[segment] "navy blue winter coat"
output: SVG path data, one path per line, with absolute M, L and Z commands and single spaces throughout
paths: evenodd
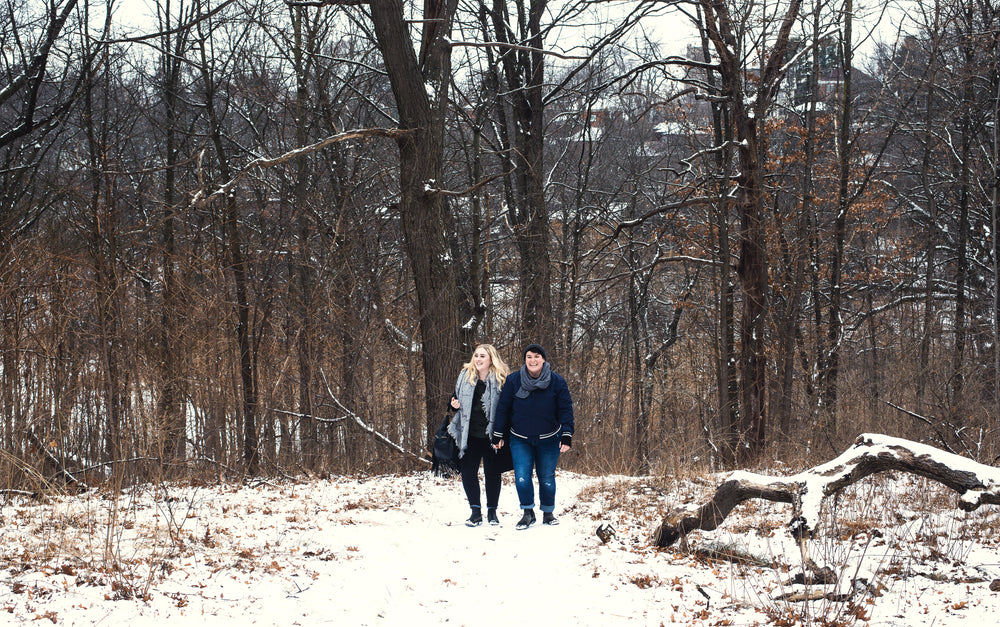
M 564 378 L 555 372 L 551 372 L 551 382 L 547 388 L 534 390 L 525 398 L 518 398 L 514 395 L 520 388 L 521 370 L 509 374 L 501 391 L 494 422 L 494 438 L 504 438 L 508 429 L 514 436 L 544 438 L 559 435 L 573 436 L 574 422 L 572 400 L 568 387 Z

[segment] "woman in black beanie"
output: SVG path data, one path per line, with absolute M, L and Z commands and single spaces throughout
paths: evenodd
M 494 447 L 498 449 L 509 443 L 514 465 L 515 483 L 523 515 L 515 528 L 526 529 L 535 523 L 533 473 L 537 473 L 540 510 L 543 514 L 543 524 L 554 525 L 559 523 L 554 515 L 555 471 L 559 455 L 570 449 L 574 430 L 572 399 L 564 378 L 550 369 L 543 346 L 530 343 L 524 350 L 524 366 L 517 372 L 512 372 L 507 378 L 500 395 L 492 437 Z

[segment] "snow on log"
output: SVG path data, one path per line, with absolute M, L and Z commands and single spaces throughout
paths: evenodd
M 876 434 L 861 434 L 853 445 L 837 458 L 806 471 L 784 478 L 767 476 L 743 471 L 733 471 L 717 489 L 712 499 L 696 510 L 666 517 L 653 533 L 652 541 L 655 546 L 667 547 L 693 530 L 714 530 L 737 505 L 752 498 L 793 504 L 793 517 L 789 524 L 790 534 L 799 539 L 813 534 L 818 526 L 822 500 L 870 475 L 887 471 L 902 471 L 935 480 L 960 494 L 959 508 L 970 512 L 983 505 L 1000 505 L 1000 469 L 978 463 L 964 457 L 912 441 Z

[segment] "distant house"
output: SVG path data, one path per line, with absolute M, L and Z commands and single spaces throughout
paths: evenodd
M 833 112 L 839 110 L 837 103 L 842 96 L 844 75 L 837 42 L 831 38 L 821 42 L 817 47 L 817 64 L 820 75 L 813 81 L 814 64 L 813 55 L 807 51 L 803 53 L 803 46 L 810 46 L 811 42 L 800 40 L 789 41 L 788 61 L 795 59 L 786 76 L 776 103 L 787 111 L 793 111 L 800 114 L 804 113 L 811 103 L 815 103 L 817 112 Z M 878 88 L 877 81 L 858 67 L 852 65 L 852 92 L 854 99 L 854 117 L 863 116 L 869 109 L 870 97 Z

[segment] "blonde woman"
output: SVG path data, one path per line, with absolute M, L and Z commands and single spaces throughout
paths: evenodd
M 491 446 L 489 437 L 493 430 L 495 413 L 501 389 L 509 372 L 509 368 L 491 344 L 480 344 L 475 350 L 469 362 L 465 364 L 457 379 L 450 405 L 456 412 L 448 427 L 449 434 L 453 437 L 459 448 L 459 463 L 463 485 L 471 510 L 470 517 L 465 524 L 471 527 L 482 525 L 483 520 L 478 473 L 481 461 L 484 470 L 487 512 L 487 520 L 492 525 L 500 525 L 496 512 L 500 492 L 502 468 L 499 463 L 499 455 Z

